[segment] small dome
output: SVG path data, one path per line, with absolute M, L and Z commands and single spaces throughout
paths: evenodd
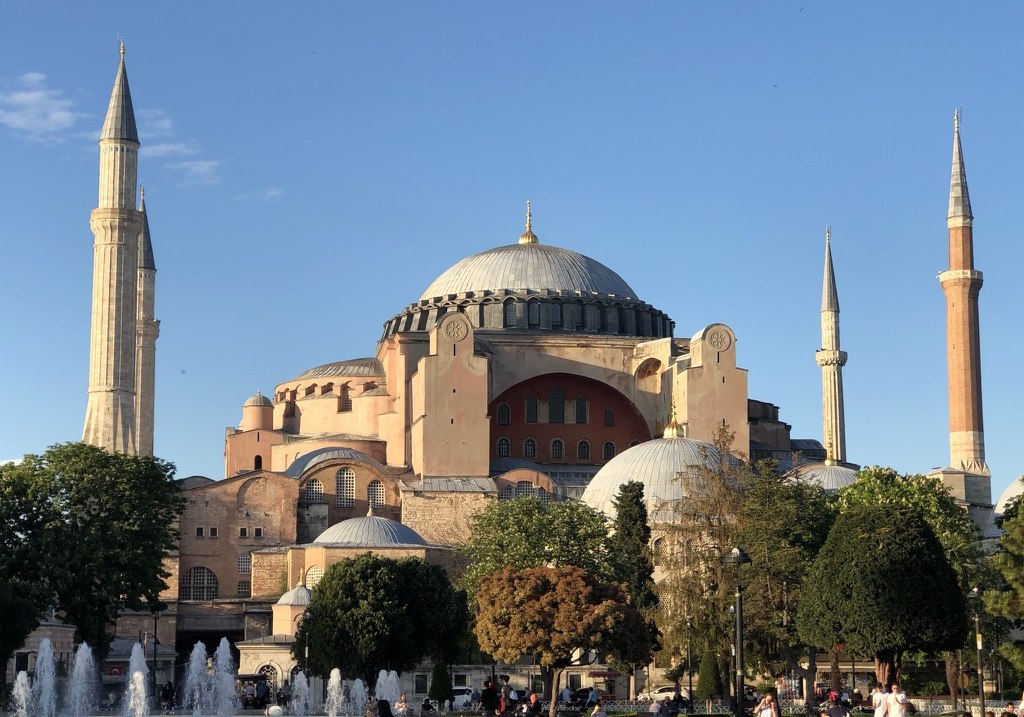
M 827 491 L 833 492 L 845 488 L 855 481 L 857 474 L 856 470 L 842 465 L 825 463 L 815 463 L 800 468 L 801 474 Z
M 285 593 L 277 602 L 278 605 L 283 605 L 304 606 L 309 605 L 312 591 L 302 584 L 299 585 Z
M 427 543 L 415 530 L 399 522 L 378 516 L 369 515 L 364 517 L 347 519 L 333 525 L 323 532 L 312 543 L 316 545 L 332 545 L 340 547 L 386 548 L 393 547 L 426 547 Z
M 709 443 L 676 435 L 641 443 L 621 453 L 602 467 L 588 485 L 582 496 L 582 501 L 614 519 L 616 511 L 613 503 L 622 485 L 633 480 L 644 483 L 644 495 L 649 516 L 654 517 L 685 497 L 683 485 L 679 478 L 679 473 L 690 473 L 700 468 L 714 469 L 718 463 L 718 451 Z
M 995 506 L 994 511 L 995 515 L 1000 515 L 1004 514 L 1010 502 L 1019 496 L 1024 492 L 1024 475 L 1022 475 L 1010 483 L 1000 496 Z
M 271 400 L 263 395 L 259 392 L 258 392 L 246 400 L 243 404 L 243 408 L 248 407 L 272 407 L 273 405 Z

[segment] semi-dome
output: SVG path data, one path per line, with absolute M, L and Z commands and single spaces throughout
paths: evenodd
M 268 398 L 263 396 L 259 391 L 256 394 L 250 397 L 243 403 L 243 407 L 273 407 L 272 401 Z
M 716 468 L 719 459 L 717 451 L 711 443 L 682 437 L 673 421 L 666 430 L 666 437 L 647 441 L 632 447 L 615 457 L 599 470 L 582 495 L 582 501 L 613 519 L 616 513 L 614 501 L 622 485 L 631 481 L 643 482 L 645 502 L 649 516 L 657 519 L 686 496 L 680 474 L 696 475 L 697 470 Z
M 285 593 L 277 602 L 278 605 L 287 605 L 304 606 L 309 605 L 312 593 L 312 591 L 303 584 L 299 584 L 294 588 Z
M 329 545 L 339 547 L 387 548 L 427 547 L 427 543 L 415 530 L 399 522 L 378 516 L 370 515 L 347 519 L 333 525 L 320 534 L 312 543 L 316 545 Z
M 636 298 L 636 292 L 613 270 L 591 258 L 570 250 L 538 243 L 518 243 L 494 248 L 463 259 L 445 271 L 426 288 L 419 300 L 474 292 L 507 290 L 532 291 L 576 292 L 614 296 L 622 298 Z
M 314 378 L 339 377 L 366 378 L 372 378 L 384 375 L 383 365 L 375 357 L 351 359 L 324 364 L 308 369 L 297 376 L 295 380 Z
M 856 481 L 857 471 L 848 467 L 826 461 L 825 463 L 816 463 L 805 466 L 800 469 L 801 474 L 827 491 L 831 492 L 841 490 Z
M 1003 515 L 1011 501 L 1024 493 L 1024 475 L 1022 475 L 1010 483 L 1000 496 L 995 506 L 994 511 L 995 515 Z

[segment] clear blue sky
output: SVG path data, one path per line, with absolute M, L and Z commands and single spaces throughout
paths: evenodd
M 953 108 L 962 105 L 964 150 L 974 211 L 977 267 L 986 274 L 981 300 L 986 436 L 995 498 L 1024 468 L 1019 449 L 1021 322 L 1022 97 L 1024 5 L 1012 2 L 794 2 L 102 3 L 18 3 L 6 9 L 0 33 L 0 243 L 3 412 L 0 416 L 0 460 L 80 437 L 86 401 L 92 242 L 88 216 L 97 198 L 97 138 L 117 65 L 117 35 L 125 37 L 129 76 L 143 143 L 140 171 L 147 195 L 158 273 L 157 454 L 178 464 L 180 474 L 222 475 L 223 428 L 238 423 L 243 399 L 320 363 L 372 355 L 383 322 L 414 300 L 435 276 L 464 256 L 516 240 L 522 229 L 524 201 L 531 198 L 540 241 L 580 251 L 616 269 L 644 299 L 671 314 L 681 337 L 717 320 L 733 326 L 753 397 L 779 404 L 796 437 L 820 438 L 819 311 L 824 225 L 831 224 L 842 312 L 849 456 L 852 460 L 919 472 L 948 463 L 944 302 L 935 274 L 947 265 L 946 226 Z

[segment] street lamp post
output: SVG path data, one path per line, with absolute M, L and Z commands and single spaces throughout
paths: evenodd
M 748 554 L 740 547 L 734 547 L 731 552 L 722 559 L 724 563 L 735 567 L 736 573 L 736 579 L 734 597 L 735 624 L 734 629 L 735 679 L 735 717 L 744 717 L 744 672 L 743 649 L 742 585 L 740 579 L 740 566 L 753 562 Z
M 688 711 L 692 713 L 694 706 L 692 671 L 691 650 L 692 628 L 692 622 L 688 619 L 686 623 L 687 629 L 687 664 L 688 686 L 688 699 L 689 707 Z
M 152 615 L 153 619 L 153 679 L 153 696 L 155 704 L 159 704 L 157 670 L 158 664 L 157 657 L 158 633 L 157 631 L 159 615 L 159 611 L 153 611 Z
M 983 663 L 983 639 L 980 622 L 981 602 L 981 597 L 982 591 L 979 587 L 975 587 L 968 594 L 968 598 L 974 602 L 974 615 L 978 670 L 979 700 L 981 717 L 985 716 L 985 697 Z

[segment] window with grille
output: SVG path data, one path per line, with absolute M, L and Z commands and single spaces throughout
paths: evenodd
M 506 438 L 500 438 L 497 443 L 497 457 L 509 457 L 510 453 L 510 441 Z
M 516 483 L 515 494 L 515 498 L 526 497 L 534 496 L 534 487 L 530 481 L 520 481 Z
M 385 492 L 383 484 L 378 480 L 374 480 L 369 483 L 367 490 L 367 498 L 370 506 L 376 508 L 385 507 Z
M 514 301 L 506 301 L 504 304 L 504 327 L 515 327 L 517 322 L 516 319 L 516 309 Z
M 604 460 L 610 460 L 615 457 L 616 451 L 615 446 L 613 442 L 605 442 L 603 448 L 603 456 Z
M 219 528 L 214 526 L 208 527 L 208 534 L 210 538 L 219 538 Z
M 524 457 L 532 459 L 537 457 L 537 441 L 531 438 L 524 441 Z
M 510 425 L 511 421 L 511 410 L 509 404 L 501 403 L 497 409 L 497 420 L 499 425 Z
M 528 325 L 532 328 L 540 326 L 540 307 L 537 301 L 534 300 L 527 303 Z
M 238 597 L 245 598 L 251 597 L 251 584 L 250 580 L 239 580 L 237 587 L 237 593 Z
M 238 556 L 237 565 L 238 574 L 251 574 L 251 553 L 245 553 Z
M 564 442 L 560 439 L 556 439 L 552 441 L 551 448 L 551 458 L 554 460 L 559 460 L 564 458 Z
M 313 590 L 323 577 L 323 570 L 318 566 L 313 566 L 306 571 L 305 582 L 308 589 Z
M 352 468 L 344 467 L 337 472 L 336 479 L 336 505 L 339 507 L 352 507 L 354 504 L 355 492 L 355 474 Z
M 305 490 L 305 500 L 309 503 L 315 503 L 322 502 L 323 498 L 323 487 L 321 482 L 316 479 L 311 479 L 306 483 Z
M 536 490 L 536 494 L 539 500 L 545 503 L 549 503 L 552 499 L 552 495 L 548 491 L 541 487 L 537 487 Z
M 515 488 L 510 485 L 506 485 L 499 493 L 499 500 L 512 500 L 515 496 Z
M 562 303 L 555 301 L 550 306 L 551 325 L 552 329 L 558 329 L 562 327 L 563 320 L 562 319 Z
M 586 424 L 588 421 L 588 403 L 586 397 L 578 397 L 575 402 L 575 422 L 578 424 Z
M 578 442 L 577 449 L 577 458 L 580 460 L 590 460 L 590 446 L 589 441 L 583 440 Z
M 272 694 L 275 691 L 278 685 L 278 670 L 272 665 L 264 665 L 257 670 L 258 673 L 263 675 L 266 679 L 267 684 L 271 689 Z
M 340 387 L 339 406 L 339 410 L 342 412 L 348 412 L 352 410 L 352 402 L 349 384 L 344 384 Z
M 212 600 L 218 598 L 218 579 L 213 571 L 203 566 L 197 566 L 187 570 L 179 587 L 179 600 Z
M 551 390 L 549 402 L 549 423 L 564 423 L 565 403 L 565 393 L 563 389 L 559 388 L 555 388 Z

